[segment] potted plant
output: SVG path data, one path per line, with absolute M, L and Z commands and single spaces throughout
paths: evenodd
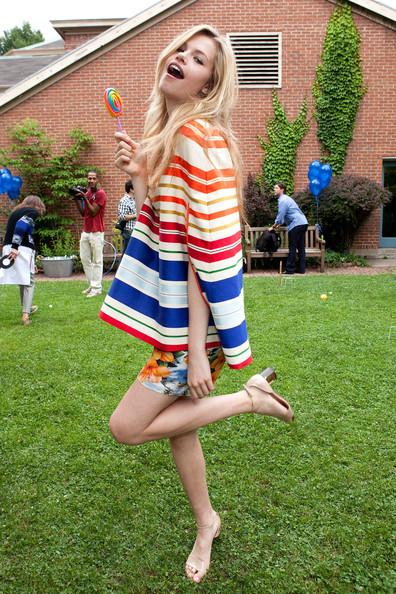
M 43 245 L 40 251 L 40 255 L 38 259 L 43 269 L 45 275 L 51 277 L 67 277 L 72 275 L 74 262 L 77 258 L 76 253 L 76 247 L 75 240 L 72 234 L 69 230 L 65 230 L 55 239 L 48 245 Z

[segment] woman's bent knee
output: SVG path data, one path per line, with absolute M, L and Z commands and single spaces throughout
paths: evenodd
M 110 419 L 109 424 L 109 428 L 112 435 L 117 442 L 128 445 L 139 445 L 145 441 L 142 437 L 141 433 L 135 430 L 134 426 L 128 425 L 114 412 Z

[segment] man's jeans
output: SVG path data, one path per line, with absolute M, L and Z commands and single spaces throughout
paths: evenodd
M 298 225 L 288 232 L 289 252 L 286 264 L 286 272 L 292 274 L 296 271 L 296 251 L 298 251 L 299 263 L 298 272 L 305 273 L 305 234 L 309 225 Z
M 100 232 L 88 233 L 83 231 L 80 240 L 80 257 L 87 280 L 91 288 L 95 290 L 102 291 L 103 262 L 104 233 Z

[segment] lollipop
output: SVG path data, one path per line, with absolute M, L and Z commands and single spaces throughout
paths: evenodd
M 120 130 L 122 130 L 122 126 L 121 124 L 120 117 L 122 114 L 122 100 L 120 95 L 116 89 L 110 87 L 105 90 L 104 97 L 105 104 L 111 116 L 115 117 L 117 119 L 117 123 Z

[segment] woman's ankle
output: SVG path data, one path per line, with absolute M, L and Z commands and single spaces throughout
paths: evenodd
M 216 511 L 212 508 L 206 512 L 199 514 L 199 516 L 195 518 L 197 527 L 198 529 L 203 528 L 211 527 L 216 519 Z

